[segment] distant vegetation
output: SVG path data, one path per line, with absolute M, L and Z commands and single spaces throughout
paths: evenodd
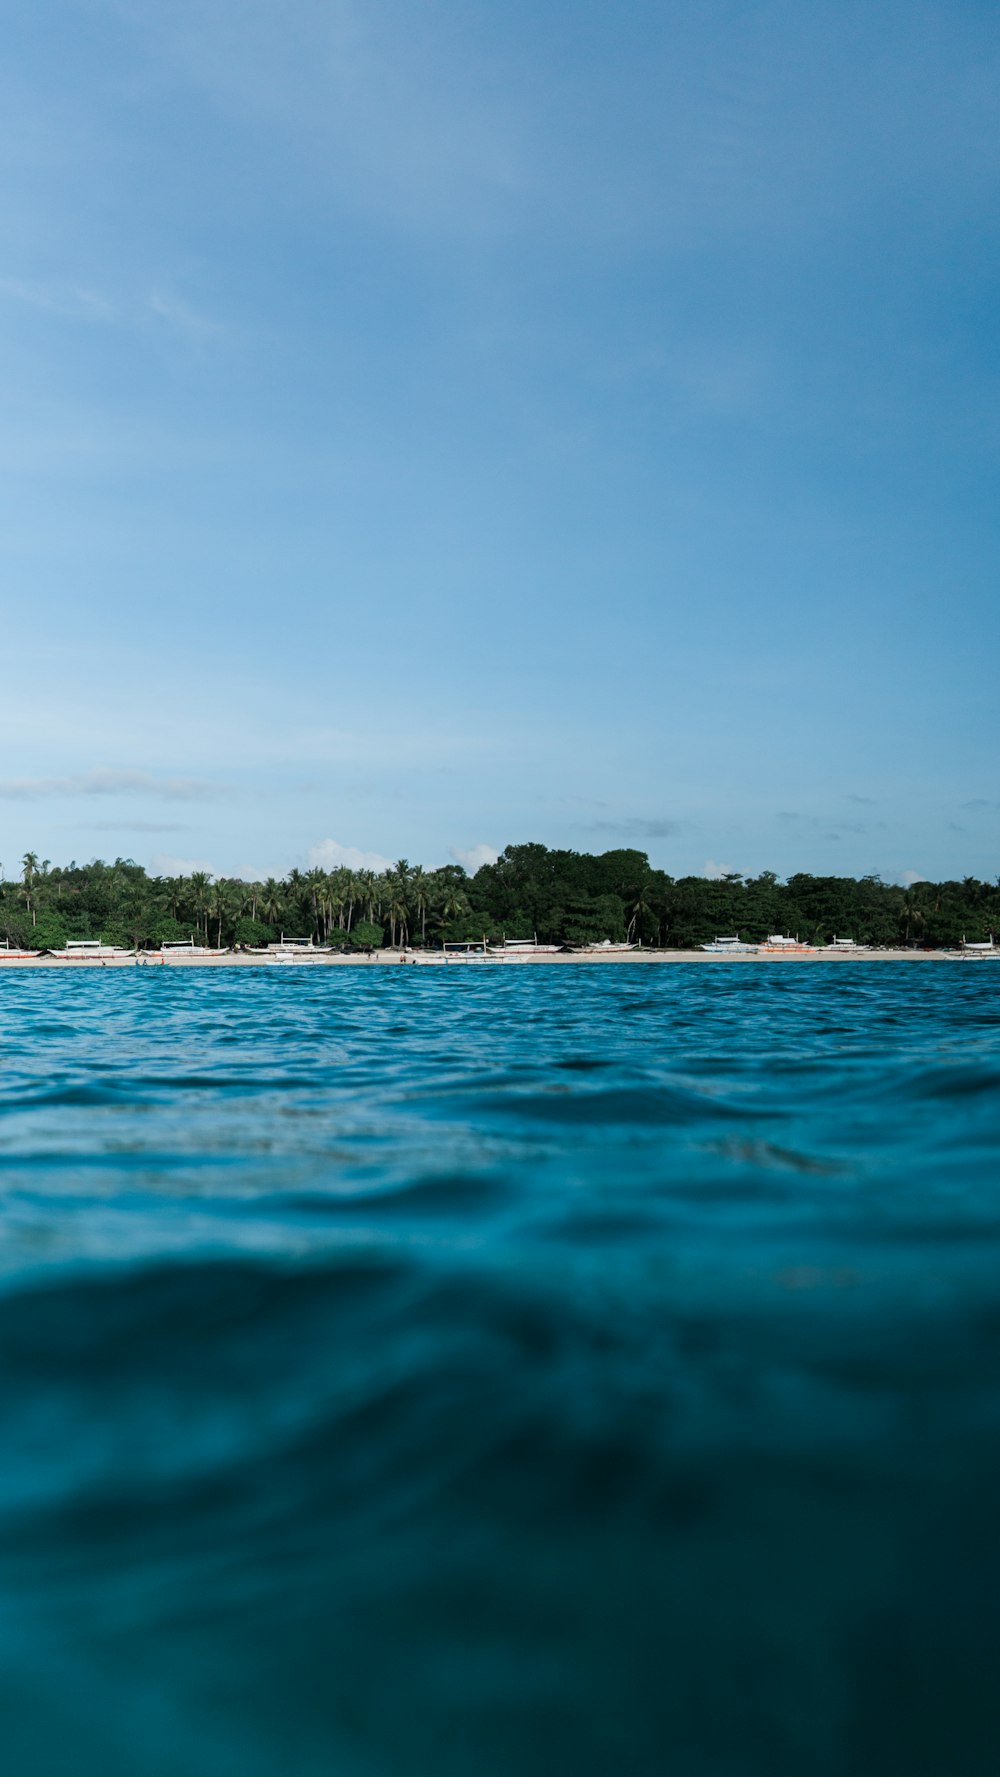
M 282 935 L 359 948 L 403 944 L 437 946 L 443 942 L 527 936 L 570 945 L 631 939 L 649 946 L 689 948 L 723 934 L 754 940 L 782 931 L 813 942 L 840 936 L 878 945 L 946 946 L 1000 934 L 1000 886 L 969 878 L 902 888 L 869 876 L 860 879 L 796 874 L 783 882 L 768 871 L 756 877 L 674 878 L 652 866 L 640 850 L 616 850 L 595 856 L 524 843 L 508 847 L 495 864 L 483 866 L 472 878 L 456 864 L 428 872 L 403 860 L 382 874 L 347 869 L 292 871 L 286 879 L 252 883 L 198 873 L 180 877 L 151 877 L 130 859 L 57 867 L 29 852 L 21 862 L 21 880 L 0 884 L 0 941 L 42 949 L 60 946 L 69 938 L 103 937 L 107 942 L 140 946 L 195 936 L 212 945 L 263 944 Z

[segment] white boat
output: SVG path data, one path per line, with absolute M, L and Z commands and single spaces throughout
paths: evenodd
M 41 953 L 35 950 L 25 949 L 10 945 L 9 938 L 0 945 L 0 963 L 8 961 L 26 961 L 38 957 Z
M 760 952 L 774 954 L 815 954 L 816 946 L 800 942 L 798 938 L 793 938 L 787 935 L 771 934 L 759 947 Z
M 824 948 L 828 951 L 843 953 L 856 953 L 868 947 L 859 944 L 851 938 L 841 938 L 835 936 Z
M 510 939 L 505 936 L 500 946 L 490 945 L 490 954 L 506 960 L 517 960 L 536 955 L 558 953 L 560 946 L 556 944 L 539 944 L 535 935 L 532 939 Z
M 463 941 L 453 942 L 445 942 L 443 946 L 445 963 L 457 962 L 464 964 L 495 964 L 500 961 L 500 957 L 488 949 L 485 938 L 481 943 L 475 943 Z
M 174 958 L 181 959 L 189 957 L 208 958 L 218 958 L 228 953 L 225 948 L 216 948 L 200 944 L 193 937 L 189 940 L 177 941 L 164 941 L 153 950 L 147 953 L 151 957 L 167 962 Z
M 297 963 L 314 963 L 324 961 L 330 953 L 327 949 L 322 949 L 314 945 L 312 938 L 286 938 L 283 933 L 279 941 L 265 946 L 249 947 L 249 953 L 280 964 Z
M 135 949 L 104 944 L 100 938 L 86 940 L 68 940 L 63 948 L 53 949 L 47 953 L 54 957 L 70 961 L 80 961 L 97 960 L 102 961 L 117 960 L 135 955 Z
M 968 941 L 963 934 L 962 945 L 962 954 L 971 957 L 979 957 L 998 953 L 992 935 L 988 941 Z
M 702 944 L 700 948 L 705 952 L 712 954 L 733 955 L 756 954 L 758 949 L 757 945 L 741 940 L 738 936 L 728 937 L 717 937 L 710 943 Z
M 605 940 L 581 946 L 582 950 L 587 953 L 628 952 L 638 948 L 635 944 L 629 941 L 613 941 L 605 939 Z

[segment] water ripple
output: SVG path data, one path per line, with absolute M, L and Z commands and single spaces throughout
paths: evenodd
M 624 1768 L 640 1777 L 885 1777 L 993 1776 L 994 1669 L 1000 1650 L 1000 1542 L 994 1520 L 1000 1469 L 1000 970 L 843 965 L 785 970 L 651 968 L 0 975 L 0 1381 L 5 1457 L 0 1469 L 0 1685 L 6 1768 L 16 1777 L 274 1777 L 425 1777 L 601 1777 Z

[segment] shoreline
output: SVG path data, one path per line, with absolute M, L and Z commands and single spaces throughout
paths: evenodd
M 739 967 L 758 965 L 783 967 L 821 963 L 844 964 L 917 963 L 955 961 L 984 963 L 992 960 L 991 955 L 941 950 L 926 951 L 874 949 L 850 953 L 822 950 L 803 953 L 748 953 L 725 955 L 686 950 L 651 950 L 611 953 L 575 952 L 496 958 L 445 956 L 438 952 L 382 950 L 368 954 L 336 954 L 292 962 L 234 952 L 215 957 L 173 956 L 166 959 L 149 952 L 115 958 L 36 956 L 6 956 L 0 950 L 0 970 L 53 970 L 161 968 L 174 969 L 278 968 L 296 973 L 320 969 L 416 966 L 454 969 L 538 966 L 644 966 L 670 964 Z

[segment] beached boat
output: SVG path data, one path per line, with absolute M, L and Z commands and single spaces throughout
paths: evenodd
M 69 961 L 103 961 L 118 960 L 136 955 L 134 948 L 107 945 L 100 939 L 86 940 L 67 940 L 65 947 L 52 949 L 46 954 L 59 959 Z
M 28 961 L 38 957 L 40 952 L 11 945 L 8 938 L 0 947 L 0 963 L 8 961 Z
M 970 957 L 979 957 L 999 954 L 992 936 L 986 941 L 969 941 L 963 936 L 961 950 L 963 955 Z
M 530 939 L 510 939 L 505 936 L 500 945 L 491 945 L 489 953 L 503 960 L 520 960 L 535 955 L 559 953 L 560 946 L 556 944 L 538 944 L 537 935 Z
M 787 935 L 771 934 L 759 947 L 760 953 L 773 954 L 815 954 L 817 946 L 800 942 L 798 938 L 793 938 Z
M 853 938 L 841 938 L 835 936 L 828 944 L 822 947 L 827 951 L 839 953 L 857 953 L 868 947 L 858 944 Z
M 196 957 L 206 959 L 218 958 L 229 953 L 225 947 L 212 947 L 198 943 L 193 937 L 189 940 L 181 941 L 164 941 L 153 950 L 147 953 L 151 958 L 168 962 L 172 959 L 184 959 L 188 957 Z
M 629 941 L 613 941 L 605 939 L 605 940 L 583 945 L 579 948 L 586 953 L 628 952 L 636 949 L 638 945 Z
M 710 954 L 731 955 L 756 954 L 758 949 L 757 945 L 741 940 L 738 936 L 728 937 L 715 937 L 712 942 L 701 944 L 701 950 Z
M 316 947 L 311 938 L 286 938 L 283 933 L 279 941 L 265 946 L 249 946 L 249 953 L 280 964 L 313 963 L 324 961 L 331 954 L 328 949 Z
M 459 962 L 465 964 L 495 964 L 501 959 L 488 949 L 486 938 L 479 942 L 459 941 L 445 942 L 443 946 L 445 963 Z

